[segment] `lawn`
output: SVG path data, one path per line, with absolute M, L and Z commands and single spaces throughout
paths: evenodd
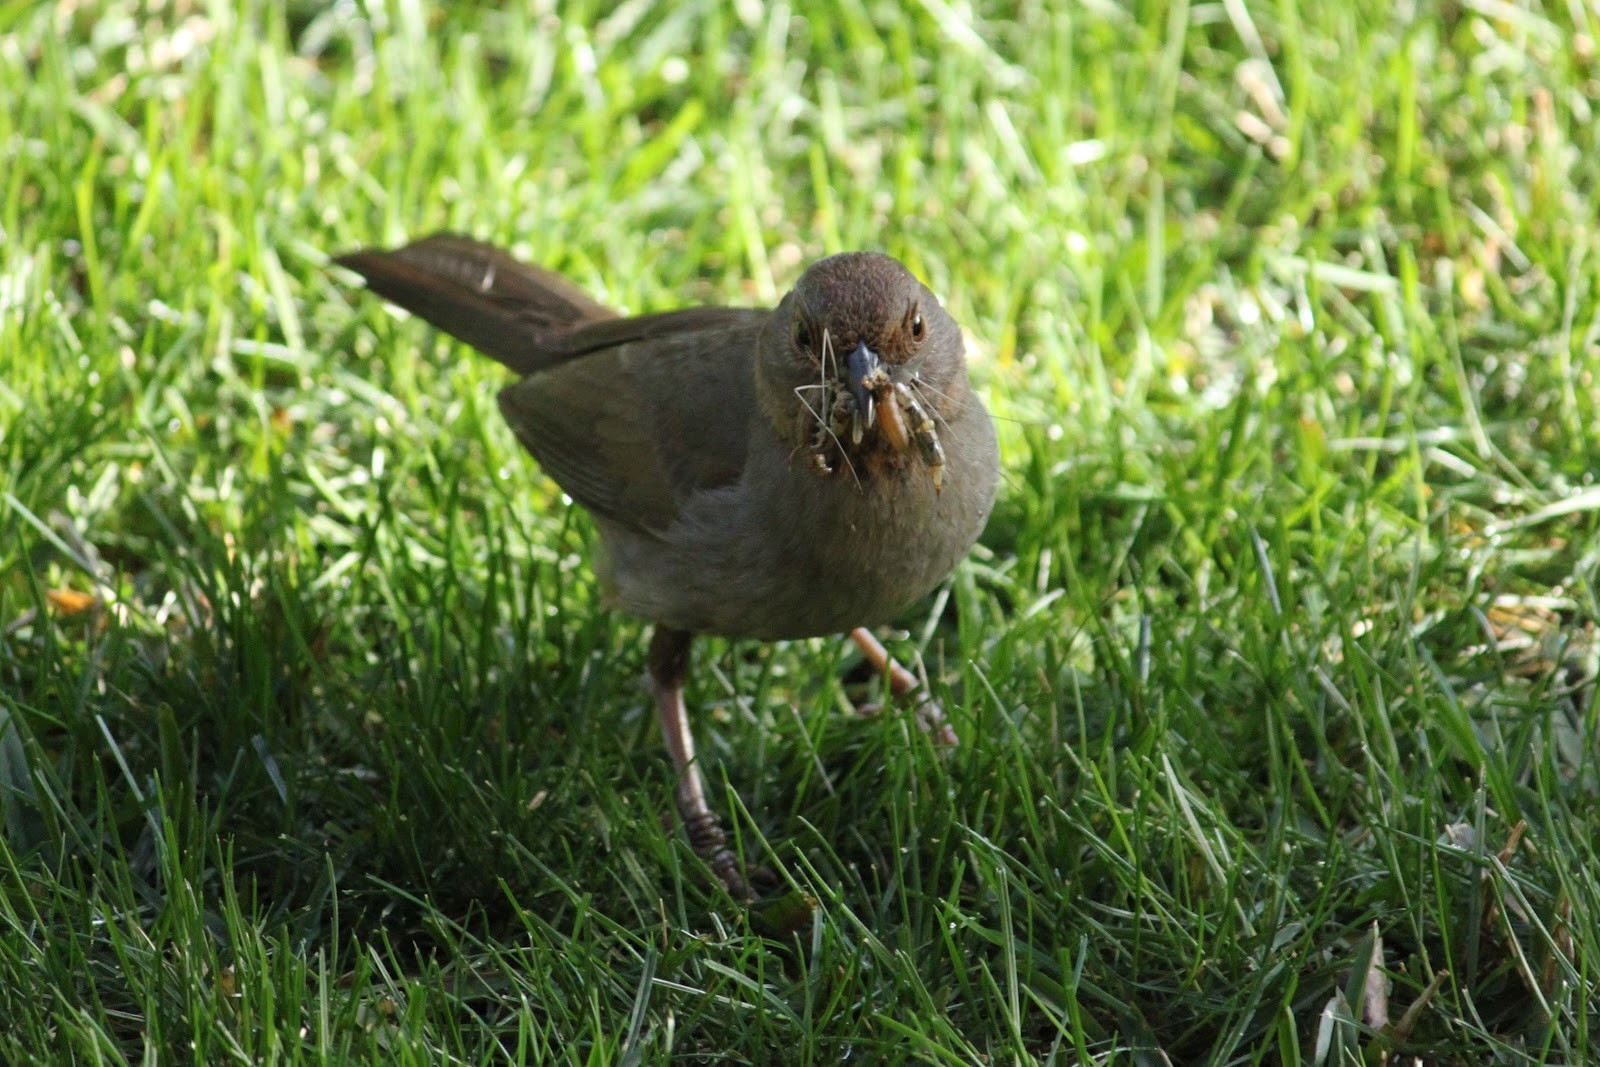
M 1578 0 L 1312 4 L 815 0 L 552 5 L 11 3 L 0 9 L 0 1061 L 172 1063 L 1579 1064 L 1600 1061 L 1600 641 L 1600 16 Z M 595 529 L 520 450 L 494 404 L 503 369 L 367 295 L 329 257 L 446 228 L 499 242 L 634 313 L 704 302 L 771 303 L 820 255 L 873 247 L 903 258 L 965 326 L 975 381 L 998 419 L 1006 476 L 982 542 L 946 585 L 882 636 L 927 673 L 963 743 L 943 749 L 904 711 L 852 714 L 876 689 L 842 641 L 697 643 L 689 696 L 712 789 L 743 850 L 816 902 L 809 918 L 744 907 L 716 886 L 671 819 L 674 781 L 642 680 L 647 625 L 605 610 L 588 564 Z

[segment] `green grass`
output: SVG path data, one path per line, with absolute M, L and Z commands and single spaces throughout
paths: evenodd
M 12 0 L 0 9 L 0 1054 L 4 1062 L 1227 1063 L 1583 1064 L 1600 1060 L 1600 714 L 1595 703 L 1600 442 L 1600 20 L 1575 3 L 1134 4 L 631 3 L 516 12 L 460 5 L 40 5 Z M 644 626 L 603 611 L 587 563 L 594 530 L 518 450 L 492 400 L 503 371 L 361 294 L 328 256 L 448 227 L 507 244 L 629 310 L 775 299 L 815 256 L 883 247 L 922 274 L 970 332 L 975 375 L 1000 420 L 1007 480 L 980 549 L 892 641 L 924 662 L 965 744 L 942 753 L 903 715 L 849 716 L 852 657 L 836 642 L 698 645 L 690 696 L 718 807 L 735 814 L 741 844 L 818 901 L 814 920 L 784 935 L 718 892 L 669 821 L 673 781 L 642 686 Z

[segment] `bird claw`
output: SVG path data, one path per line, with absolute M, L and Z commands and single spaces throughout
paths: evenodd
M 727 847 L 726 836 L 718 816 L 710 810 L 686 811 L 684 801 L 680 796 L 679 803 L 685 834 L 694 852 L 706 862 L 721 883 L 735 899 L 748 902 L 757 898 L 744 874 L 743 867 L 737 855 Z
M 949 722 L 941 704 L 932 698 L 925 696 L 911 709 L 917 726 L 936 746 L 952 748 L 959 747 L 960 740 L 953 727 Z M 878 701 L 868 701 L 854 706 L 854 715 L 863 718 L 875 718 L 885 711 L 885 703 Z
M 868 664 L 886 678 L 891 695 L 896 699 L 910 698 L 914 700 L 913 711 L 918 725 L 934 742 L 943 746 L 954 747 L 959 744 L 959 739 L 947 720 L 943 708 L 929 693 L 924 683 L 890 656 L 886 648 L 865 627 L 851 631 L 850 637 L 860 650 Z M 880 714 L 884 707 L 876 702 L 856 705 L 856 714 L 864 716 Z

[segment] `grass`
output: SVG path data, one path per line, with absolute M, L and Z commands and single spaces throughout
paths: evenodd
M 498 6 L 12 3 L 0 9 L 0 747 L 0 1060 L 222 1062 L 1581 1064 L 1600 1059 L 1600 721 L 1592 695 L 1600 540 L 1600 134 L 1596 16 L 1579 3 L 1107 5 L 830 2 Z M 719 808 L 734 813 L 741 844 L 818 901 L 814 919 L 785 934 L 717 892 L 669 821 L 673 782 L 641 685 L 644 627 L 602 610 L 588 568 L 593 529 L 518 450 L 492 402 L 501 369 L 356 292 L 329 255 L 448 227 L 502 242 L 635 312 L 700 301 L 771 302 L 812 258 L 841 248 L 884 247 L 922 274 L 970 332 L 975 374 L 999 419 L 1008 477 L 980 549 L 892 641 L 925 664 L 965 744 L 944 754 L 901 715 L 845 715 L 855 662 L 836 641 L 698 645 L 690 695 Z

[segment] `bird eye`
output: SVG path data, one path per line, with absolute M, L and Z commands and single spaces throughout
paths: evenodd
M 794 334 L 794 342 L 798 349 L 809 352 L 812 347 L 813 339 L 811 328 L 807 322 L 801 320 L 796 323 Z
M 914 343 L 919 344 L 923 341 L 925 334 L 925 327 L 923 318 L 920 312 L 915 312 L 910 323 L 910 331 Z

